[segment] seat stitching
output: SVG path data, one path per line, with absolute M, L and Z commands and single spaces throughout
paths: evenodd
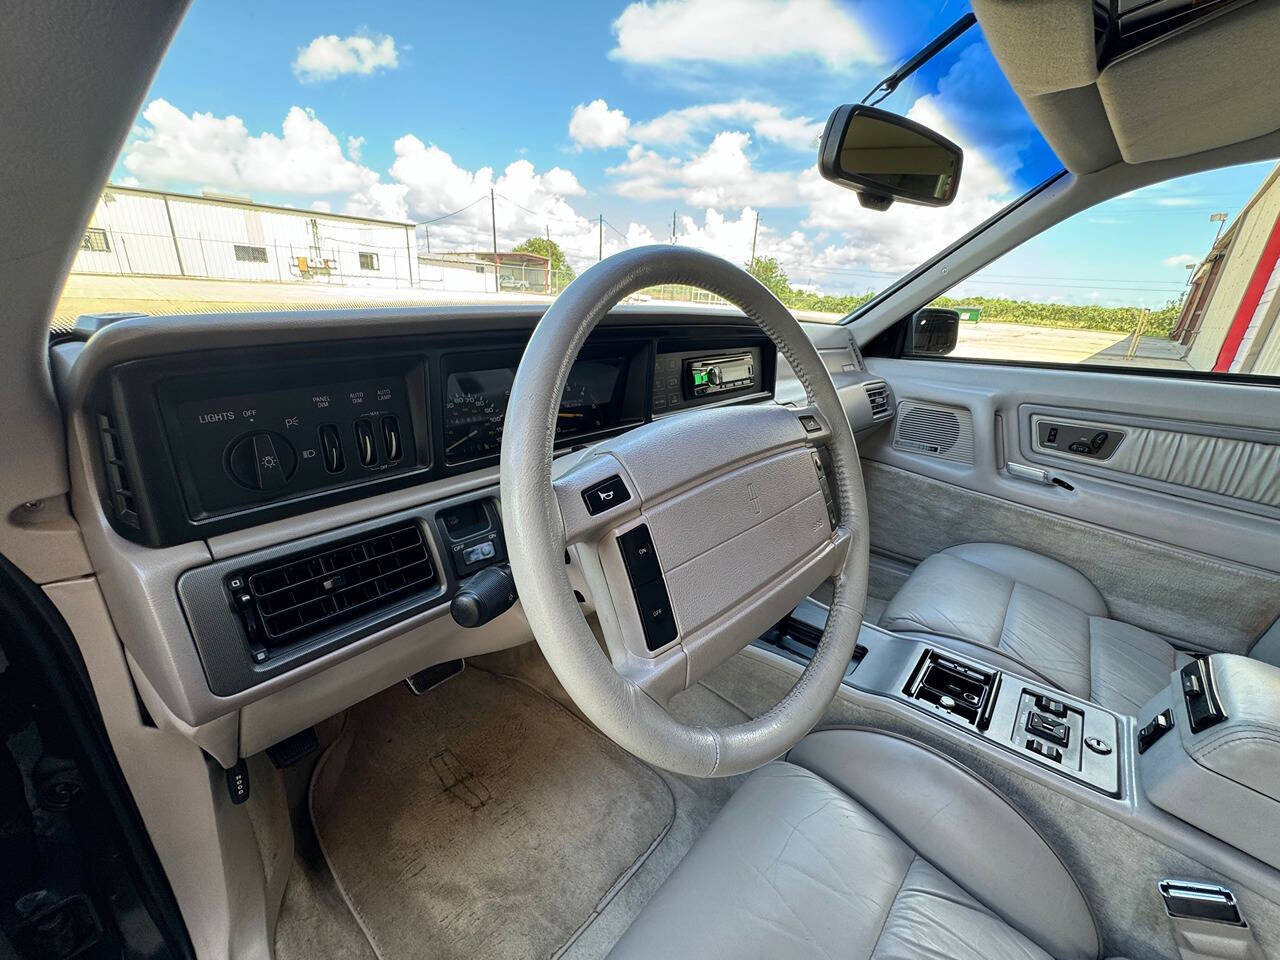
M 912 868 L 921 858 L 913 849 L 913 858 L 907 866 L 899 885 L 892 898 L 886 911 L 876 938 L 866 960 L 872 960 L 876 953 L 887 928 L 889 920 L 906 884 L 906 880 L 910 874 Z

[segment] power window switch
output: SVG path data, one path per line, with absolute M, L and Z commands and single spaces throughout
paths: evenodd
M 1059 718 L 1065 718 L 1067 715 L 1067 707 L 1062 701 L 1043 695 L 1037 695 L 1034 702 L 1036 709 L 1046 714 Z
M 1048 744 L 1036 739 L 1030 738 L 1025 741 L 1026 749 L 1046 759 L 1060 763 L 1062 759 L 1062 752 L 1058 747 Z

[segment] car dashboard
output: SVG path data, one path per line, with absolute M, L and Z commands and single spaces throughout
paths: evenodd
M 518 605 L 480 628 L 464 630 L 447 615 L 450 600 L 469 576 L 506 559 L 497 476 L 506 407 L 523 350 L 541 311 L 536 306 L 482 310 L 467 308 L 130 319 L 52 348 L 54 376 L 70 425 L 74 509 L 145 707 L 191 735 L 227 766 L 425 667 L 453 658 L 517 645 L 531 639 Z M 556 470 L 589 455 L 590 444 L 657 419 L 724 404 L 804 401 L 803 390 L 768 338 L 737 312 L 616 308 L 590 335 L 568 374 L 555 433 Z M 888 386 L 868 376 L 845 328 L 812 326 L 811 330 L 857 432 L 893 417 Z M 591 594 L 566 556 L 585 614 L 593 612 Z

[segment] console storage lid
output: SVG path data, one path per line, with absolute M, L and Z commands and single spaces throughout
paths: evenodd
M 1150 739 L 1137 758 L 1141 785 L 1152 802 L 1173 815 L 1274 866 L 1280 867 L 1280 832 L 1260 826 L 1280 822 L 1280 667 L 1236 655 L 1217 654 L 1172 673 L 1170 686 L 1147 703 L 1139 715 L 1138 728 L 1143 731 L 1167 711 L 1172 718 L 1172 730 Z

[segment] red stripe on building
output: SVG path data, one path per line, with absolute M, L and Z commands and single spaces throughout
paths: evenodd
M 1213 372 L 1228 372 L 1256 310 L 1270 278 L 1280 257 L 1280 217 L 1278 217 L 1272 228 L 1266 245 L 1256 264 L 1248 285 L 1229 328 L 1213 368 Z

